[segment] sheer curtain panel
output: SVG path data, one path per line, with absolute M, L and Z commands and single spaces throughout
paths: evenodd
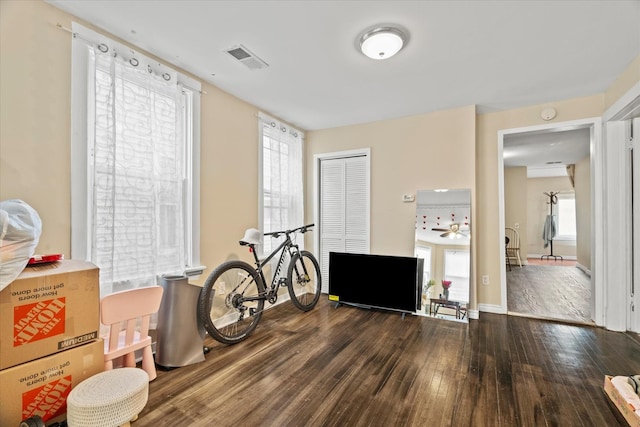
M 261 113 L 260 120 L 261 165 L 262 169 L 261 178 L 260 210 L 261 226 L 263 232 L 279 231 L 293 228 L 303 225 L 304 216 L 303 205 L 302 160 L 303 138 L 302 132 L 265 115 Z M 264 237 L 263 253 L 268 254 L 278 245 L 281 240 Z M 303 241 L 297 242 L 303 247 Z
M 106 286 L 119 284 L 126 288 L 153 283 L 157 274 L 184 271 L 184 243 L 182 210 L 184 170 L 183 111 L 183 96 L 175 81 L 168 83 L 160 76 L 133 67 L 119 58 L 104 54 L 95 54 L 95 68 L 95 114 L 89 115 L 89 129 L 94 129 L 93 154 L 93 224 L 92 259 L 101 269 L 101 282 Z
M 86 154 L 86 169 L 77 168 L 87 176 L 85 208 L 84 224 L 86 239 L 85 251 L 74 252 L 100 267 L 101 296 L 122 290 L 156 284 L 163 274 L 181 274 L 190 266 L 192 253 L 191 238 L 193 201 L 193 130 L 194 92 L 181 84 L 175 71 L 110 41 L 95 40 L 97 33 L 82 33 L 85 38 L 78 48 L 85 50 L 83 64 L 74 63 L 74 70 L 86 71 L 85 148 L 76 146 L 75 158 L 83 149 Z M 72 198 L 83 192 L 72 189 Z M 82 232 L 83 227 L 74 224 L 75 230 Z M 73 181 L 83 173 L 75 173 Z M 75 114 L 76 122 L 83 120 Z M 74 32 L 74 42 L 79 38 Z

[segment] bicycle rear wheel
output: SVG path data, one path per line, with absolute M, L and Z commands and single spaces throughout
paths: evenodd
M 290 262 L 287 275 L 288 289 L 291 300 L 296 307 L 303 311 L 309 311 L 315 306 L 319 298 L 321 290 L 321 276 L 318 262 L 310 252 L 304 250 L 293 255 Z
M 226 344 L 234 344 L 245 339 L 253 332 L 261 318 L 264 305 L 264 299 L 248 301 L 244 298 L 264 296 L 264 284 L 255 269 L 250 265 L 242 261 L 235 260 L 223 263 L 210 274 L 205 283 L 198 299 L 198 316 L 208 333 L 219 342 Z

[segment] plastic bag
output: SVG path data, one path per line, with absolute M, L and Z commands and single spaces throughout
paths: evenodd
M 42 231 L 42 223 L 38 213 L 29 205 L 20 199 L 0 201 L 0 292 L 8 285 L 23 271 L 29 260 L 33 255 Z

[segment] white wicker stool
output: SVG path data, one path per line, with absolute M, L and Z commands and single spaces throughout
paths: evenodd
M 129 426 L 131 421 L 135 419 L 147 403 L 148 393 L 149 376 L 144 370 L 136 368 L 120 368 L 102 372 L 86 379 L 72 389 L 67 398 L 67 422 L 69 427 L 106 427 Z

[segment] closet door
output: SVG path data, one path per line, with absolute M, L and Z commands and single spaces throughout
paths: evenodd
M 335 157 L 321 159 L 319 171 L 319 242 L 319 259 L 323 281 L 323 292 L 328 292 L 329 272 L 329 252 L 369 253 L 369 160 L 367 154 L 359 156 Z

